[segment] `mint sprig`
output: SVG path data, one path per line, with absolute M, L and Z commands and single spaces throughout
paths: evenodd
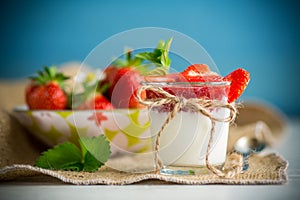
M 142 65 L 143 59 L 138 58 L 132 55 L 132 52 L 133 50 L 129 48 L 125 48 L 124 52 L 125 54 L 125 59 L 119 58 L 115 60 L 114 60 L 113 64 L 114 66 L 122 68 L 123 67 L 134 66 L 138 66 Z
M 133 66 L 136 69 L 143 75 L 164 75 L 168 74 L 170 65 L 171 65 L 171 61 L 169 57 L 169 51 L 172 40 L 172 38 L 171 38 L 166 41 L 166 42 L 162 40 L 159 41 L 157 47 L 151 52 L 142 52 L 137 54 L 133 56 L 132 54 L 132 50 L 130 49 L 126 49 L 125 52 L 125 59 L 120 59 L 122 58 L 116 59 L 113 63 L 113 65 L 120 68 L 123 67 Z M 154 69 L 153 67 L 154 64 Z
M 171 65 L 171 61 L 168 54 L 169 54 L 169 51 L 172 40 L 172 38 L 171 38 L 166 41 L 160 40 L 157 46 L 153 51 L 154 52 L 143 52 L 135 55 L 135 57 L 140 59 L 145 60 L 152 63 L 156 66 L 155 68 L 147 72 L 145 75 L 165 75 L 168 73 L 170 65 Z
M 79 171 L 94 172 L 98 170 L 98 168 L 105 164 L 105 162 L 109 159 L 111 152 L 109 143 L 104 135 L 99 136 L 90 138 L 85 137 L 80 139 L 80 149 L 74 144 L 69 142 L 65 142 L 55 146 L 55 147 L 44 152 L 40 156 L 35 163 L 35 166 L 46 169 L 57 170 Z

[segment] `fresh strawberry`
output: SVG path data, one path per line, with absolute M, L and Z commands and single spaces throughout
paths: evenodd
M 116 108 L 140 108 L 145 106 L 139 104 L 136 98 L 136 93 L 139 86 L 140 88 L 140 83 L 143 79 L 139 71 L 138 71 L 133 67 L 118 67 L 111 65 L 104 70 L 105 78 L 99 82 L 99 88 L 106 84 L 108 85 L 109 89 L 104 94 L 112 103 Z M 145 96 L 143 92 L 141 96 Z
M 108 66 L 104 71 L 105 72 L 103 72 L 105 76 L 103 80 L 100 81 L 100 84 L 107 84 L 107 83 L 111 85 L 112 85 L 115 79 L 118 69 L 116 66 L 112 65 Z
M 108 88 L 108 83 L 104 83 L 100 86 L 99 81 L 89 80 L 85 80 L 82 84 L 84 92 L 77 94 L 73 94 L 72 105 L 73 109 L 80 110 L 90 110 L 94 109 L 101 110 L 110 110 L 114 108 L 110 101 L 103 95 L 107 90 Z
M 195 75 L 197 76 L 189 76 L 183 75 L 185 76 L 180 76 L 180 80 L 183 82 L 219 82 L 223 81 L 223 77 L 220 76 L 213 72 L 210 72 L 210 73 Z
M 110 110 L 114 108 L 113 105 L 102 95 L 101 94 L 97 95 L 94 99 L 94 107 L 95 109 L 99 109 Z
M 99 110 L 110 110 L 114 108 L 112 104 L 101 94 L 98 94 L 96 95 L 85 102 L 78 107 L 76 108 L 79 110 L 90 110 L 94 109 Z
M 195 64 L 188 66 L 185 70 L 178 74 L 162 77 L 158 77 L 157 81 L 158 80 L 165 80 L 168 82 L 175 82 L 163 87 L 164 90 L 173 95 L 183 97 L 188 99 L 191 98 L 203 98 L 208 99 L 221 100 L 228 95 L 229 87 L 230 86 L 226 85 L 218 84 L 218 82 L 224 82 L 223 77 L 214 72 L 210 71 L 209 67 L 204 64 Z M 152 91 L 147 91 L 147 98 L 151 99 L 162 98 L 164 97 Z M 174 104 L 167 104 L 160 107 L 158 111 L 169 111 L 173 109 Z M 146 81 L 155 82 L 156 79 L 152 77 L 145 77 Z
M 114 82 L 118 68 L 116 66 L 112 65 L 109 65 L 103 72 L 104 77 L 101 81 L 100 79 L 99 82 L 98 87 L 101 88 L 104 86 L 107 87 L 107 90 L 102 93 L 110 102 L 111 97 L 110 90 L 108 88 L 112 86 Z
M 240 68 L 236 70 L 224 77 L 224 81 L 230 81 L 231 83 L 229 92 L 228 97 L 228 102 L 230 103 L 234 101 L 239 98 L 246 88 L 250 80 L 250 76 L 249 72 L 244 69 Z
M 194 64 L 189 66 L 179 74 L 182 75 L 179 77 L 181 81 L 186 82 L 218 82 L 222 81 L 222 77 L 217 74 L 217 73 L 210 71 L 210 68 L 205 64 Z
M 168 82 L 168 83 L 172 82 L 176 82 L 177 79 L 178 81 L 179 74 L 177 73 L 173 73 L 163 76 L 146 76 L 145 75 L 144 80 L 150 84 L 153 83 L 157 83 L 157 84 L 161 83 L 165 83 Z M 146 93 L 146 97 L 149 99 L 163 98 L 163 96 L 162 95 L 150 90 L 147 90 Z
M 140 108 L 145 107 L 138 102 L 136 95 L 137 95 L 137 91 L 140 86 L 140 82 L 144 80 L 143 76 L 148 75 L 148 76 L 159 75 L 164 75 L 168 73 L 171 61 L 168 56 L 169 50 L 172 40 L 171 38 L 165 42 L 166 41 L 161 40 L 153 51 L 154 52 L 142 52 L 132 56 L 133 51 L 129 49 L 125 53 L 125 59 L 121 58 L 116 59 L 104 72 L 106 76 L 104 80 L 100 82 L 100 86 L 107 83 L 109 87 L 108 93 L 105 94 L 112 103 L 116 108 Z M 146 92 L 142 92 L 141 97 L 144 98 L 146 97 Z
M 192 84 L 190 85 L 188 84 L 185 89 L 182 89 L 182 94 L 179 94 L 186 97 L 187 98 L 197 97 L 198 98 L 221 99 L 225 94 L 226 96 L 226 88 L 222 86 L 218 86 L 211 84 L 212 85 L 202 84 L 203 85 L 199 84 L 196 83 L 209 82 L 211 83 L 216 82 L 221 82 L 223 81 L 223 77 L 214 72 L 210 71 L 210 68 L 205 64 L 194 64 L 189 66 L 183 71 L 180 74 L 179 80 L 183 82 L 189 82 Z M 179 95 L 177 91 L 175 95 Z
M 145 81 L 150 82 L 175 82 L 177 78 L 178 75 L 176 74 L 166 74 L 168 75 L 160 76 L 145 76 L 144 79 Z
M 60 73 L 56 71 L 58 70 L 54 67 L 49 68 L 45 66 L 44 71 L 38 71 L 38 77 L 31 77 L 31 82 L 26 88 L 25 94 L 26 102 L 29 108 L 33 110 L 59 110 L 66 109 L 68 100 L 66 92 L 64 90 L 64 81 L 69 78 Z
M 140 72 L 134 69 L 134 67 L 125 67 L 124 68 L 120 68 L 117 72 L 113 83 L 109 90 L 110 91 L 111 101 L 113 105 L 117 108 L 140 108 L 144 107 L 143 105 L 139 103 L 136 97 L 138 88 L 140 87 L 140 83 L 143 79 L 143 76 L 141 76 Z M 145 92 L 142 93 L 142 98 L 146 97 L 145 96 Z
M 197 75 L 201 74 L 205 73 L 210 72 L 210 68 L 205 64 L 193 64 L 189 66 L 182 72 L 180 73 L 184 76 L 199 76 Z

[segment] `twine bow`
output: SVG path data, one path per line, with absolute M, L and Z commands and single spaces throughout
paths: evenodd
M 167 92 L 160 87 L 149 85 L 144 85 L 139 88 L 137 92 L 137 98 L 140 103 L 146 106 L 150 109 L 154 107 L 160 106 L 172 103 L 174 107 L 163 124 L 160 130 L 158 131 L 155 143 L 155 159 L 156 169 L 158 173 L 163 166 L 163 164 L 158 155 L 158 152 L 160 144 L 160 139 L 161 135 L 167 126 L 174 118 L 179 111 L 183 108 L 187 109 L 194 112 L 198 112 L 209 118 L 211 122 L 211 126 L 210 135 L 206 152 L 205 160 L 206 162 L 206 166 L 208 169 L 219 177 L 230 178 L 242 172 L 243 160 L 242 155 L 235 153 L 231 153 L 229 156 L 229 169 L 221 170 L 210 164 L 209 160 L 209 156 L 213 141 L 215 125 L 216 122 L 232 122 L 236 119 L 237 109 L 234 104 L 215 100 L 195 98 L 186 99 L 186 98 L 173 95 Z M 220 118 L 213 116 L 209 110 L 213 108 L 226 108 L 230 110 L 229 116 L 224 118 Z M 142 99 L 141 96 L 142 91 L 152 91 L 161 95 L 162 95 L 162 98 L 148 99 Z

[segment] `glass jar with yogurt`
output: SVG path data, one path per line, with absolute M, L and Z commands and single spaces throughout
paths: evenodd
M 209 154 L 209 160 L 211 165 L 217 166 L 221 166 L 225 163 L 226 156 L 229 122 L 217 121 L 212 122 L 215 118 L 220 119 L 226 119 L 230 114 L 230 109 L 223 107 L 213 106 L 227 102 L 227 95 L 229 90 L 230 82 L 223 81 L 219 82 L 174 82 L 152 81 L 146 81 L 141 84 L 151 89 L 146 90 L 147 100 L 154 102 L 160 101 L 165 98 L 169 98 L 154 89 L 159 88 L 171 95 L 185 102 L 181 103 L 181 107 L 175 115 L 173 119 L 169 121 L 160 135 L 159 142 L 158 155 L 164 166 L 195 167 L 204 167 L 206 164 L 206 157 L 209 140 L 212 139 Z M 171 100 L 166 103 L 152 106 L 149 113 L 151 121 L 151 132 L 153 147 L 154 152 L 157 142 L 157 134 L 165 124 L 167 119 L 170 115 L 174 108 L 176 103 Z M 207 113 L 203 112 L 191 106 L 196 103 L 200 104 L 201 108 L 204 107 Z M 191 100 L 194 101 L 188 105 L 187 102 Z M 214 123 L 213 132 L 211 136 L 212 127 Z M 206 106 L 211 103 L 212 106 Z M 197 99 L 203 101 L 197 101 Z

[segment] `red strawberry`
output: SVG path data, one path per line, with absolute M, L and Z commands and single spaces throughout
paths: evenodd
M 103 95 L 107 90 L 108 88 L 108 83 L 104 83 L 104 82 L 100 85 L 99 81 L 93 82 L 89 82 L 91 81 L 87 80 L 82 83 L 84 90 L 83 92 L 78 94 L 74 94 L 72 99 L 73 101 L 73 109 L 86 110 L 98 109 L 105 110 L 110 110 L 114 108 L 110 101 Z
M 222 77 L 215 73 L 210 71 L 210 68 L 205 64 L 194 64 L 189 66 L 179 74 L 182 75 L 178 78 L 182 81 L 185 82 L 218 82 L 222 81 Z
M 94 108 L 97 109 L 101 109 L 110 110 L 114 108 L 113 105 L 102 95 L 101 94 L 97 95 L 94 99 Z
M 214 72 L 210 71 L 210 68 L 205 64 L 194 64 L 189 66 L 183 71 L 180 74 L 179 80 L 183 82 L 191 82 L 191 85 L 187 85 L 185 88 L 179 89 L 174 93 L 177 95 L 185 96 L 187 98 L 197 97 L 198 98 L 221 99 L 225 94 L 226 96 L 226 88 L 222 86 L 207 85 L 195 84 L 193 83 L 212 82 L 221 82 L 224 80 L 221 76 Z
M 246 88 L 250 80 L 250 76 L 249 72 L 241 68 L 238 69 L 232 72 L 226 76 L 224 78 L 225 81 L 229 81 L 231 82 L 230 89 L 228 96 L 228 102 L 230 103 L 234 101 L 239 98 Z
M 180 80 L 183 82 L 219 82 L 223 81 L 223 77 L 220 76 L 212 72 L 210 73 L 204 74 L 200 74 L 196 76 L 189 76 L 183 75 L 185 76 L 180 76 Z
M 180 73 L 184 76 L 197 76 L 197 75 L 205 73 L 210 72 L 210 68 L 205 64 L 193 64 L 189 66 L 182 72 Z
M 148 82 L 175 82 L 177 78 L 179 75 L 175 73 L 173 74 L 169 74 L 162 76 L 144 76 L 144 80 Z
M 228 90 L 228 86 L 221 85 L 217 84 L 207 84 L 207 82 L 223 82 L 223 78 L 214 72 L 211 72 L 208 66 L 204 64 L 196 64 L 188 66 L 183 72 L 178 74 L 170 75 L 163 77 L 159 77 L 156 79 L 171 82 L 175 82 L 167 86 L 163 87 L 164 90 L 173 95 L 188 98 L 186 99 L 193 98 L 219 99 L 220 100 L 225 96 L 227 96 Z M 161 95 L 151 91 L 147 91 L 147 98 L 151 99 L 162 98 Z M 158 111 L 169 111 L 173 109 L 174 104 L 167 104 L 160 107 Z M 146 81 L 154 82 L 157 80 L 153 77 L 145 77 Z M 182 82 L 177 84 L 176 82 Z
M 110 65 L 112 66 L 109 66 L 105 69 L 103 73 L 104 73 L 105 77 L 103 81 L 102 79 L 100 82 L 100 84 L 104 84 L 109 83 L 109 85 L 112 85 L 115 79 L 118 69 L 116 66 Z
M 110 89 L 107 89 L 109 88 L 113 85 L 118 69 L 116 66 L 112 65 L 110 65 L 103 71 L 104 77 L 104 79 L 100 80 L 98 86 L 100 88 L 104 87 L 103 86 L 108 88 L 104 91 L 103 92 L 102 94 L 110 101 L 111 98 Z
M 134 69 L 134 67 L 124 67 L 119 69 L 118 69 L 113 82 L 109 90 L 110 95 L 112 104 L 117 108 L 139 108 L 144 107 L 143 105 L 139 103 L 136 97 L 137 91 L 140 86 L 140 82 L 143 81 L 143 76 L 141 76 L 140 72 Z M 146 95 L 144 91 L 142 94 L 142 99 Z
M 110 110 L 114 108 L 112 104 L 101 94 L 98 94 L 96 95 L 85 102 L 75 109 L 84 110 L 90 110 L 94 109 L 101 110 Z
M 52 68 L 45 67 L 43 71 L 38 71 L 39 76 L 31 78 L 31 83 L 27 87 L 25 93 L 26 102 L 29 108 L 33 110 L 59 110 L 66 109 L 68 100 L 67 95 L 63 89 L 64 85 L 64 81 L 69 78 L 65 76 L 61 73 L 58 73 L 55 67 L 50 67 Z

